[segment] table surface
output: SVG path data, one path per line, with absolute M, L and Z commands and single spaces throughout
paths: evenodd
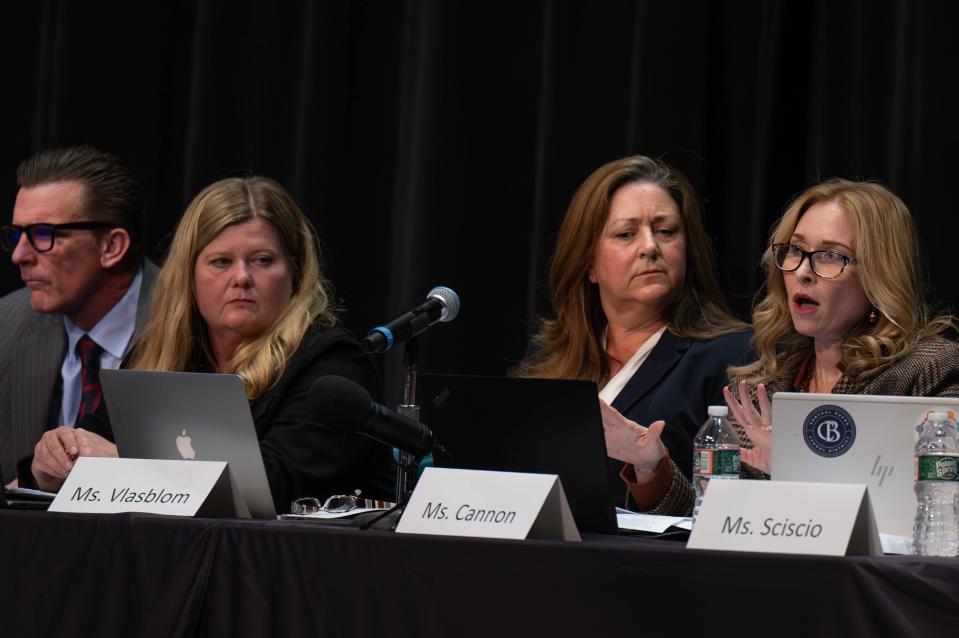
M 955 635 L 959 629 L 959 560 L 900 556 L 844 558 L 687 550 L 683 543 L 638 537 L 586 535 L 581 543 L 553 541 L 508 541 L 408 535 L 307 522 L 177 518 L 142 514 L 86 515 L 0 510 L 0 534 L 7 558 L 0 593 L 7 604 L 0 634 L 15 636 L 260 636 L 313 635 L 346 636 L 595 635 L 629 631 L 631 635 L 678 635 L 705 632 L 715 635 Z

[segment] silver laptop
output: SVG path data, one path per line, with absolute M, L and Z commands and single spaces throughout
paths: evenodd
M 237 375 L 173 372 L 153 372 L 103 369 L 99 374 L 116 444 L 121 457 L 153 459 L 190 459 L 228 462 L 232 474 L 253 518 L 275 518 L 275 510 L 243 382 Z
M 918 437 L 917 427 L 932 410 L 949 412 L 954 420 L 959 413 L 959 399 L 911 397 L 798 393 L 777 392 L 773 398 L 772 478 L 776 480 L 865 484 L 867 488 L 880 532 L 911 538 L 916 506 L 914 490 L 914 446 Z

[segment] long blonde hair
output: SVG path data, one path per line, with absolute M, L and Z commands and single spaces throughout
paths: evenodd
M 187 371 L 203 357 L 214 362 L 205 322 L 199 314 L 195 300 L 194 265 L 200 253 L 224 228 L 258 218 L 268 221 L 277 231 L 292 272 L 292 295 L 288 306 L 270 329 L 237 349 L 227 368 L 244 379 L 249 400 L 257 399 L 278 380 L 291 356 L 314 320 L 330 327 L 336 323 L 330 286 L 322 276 L 317 239 L 309 221 L 283 187 L 274 180 L 259 176 L 223 179 L 205 188 L 191 202 L 177 226 L 168 255 L 155 284 L 148 323 L 134 353 L 132 368 L 142 370 Z
M 555 319 L 539 319 L 539 332 L 532 339 L 534 353 L 512 372 L 520 376 L 581 379 L 600 381 L 608 377 L 609 369 L 602 342 L 607 321 L 601 307 L 597 285 L 589 281 L 587 274 L 596 254 L 596 247 L 607 222 L 614 193 L 625 184 L 636 182 L 654 184 L 664 189 L 677 204 L 686 245 L 686 274 L 682 289 L 668 311 L 668 328 L 674 335 L 700 340 L 745 330 L 748 326 L 732 316 L 722 295 L 715 275 L 716 263 L 711 243 L 702 223 L 699 204 L 693 187 L 682 173 L 661 161 L 638 155 L 609 162 L 592 173 L 577 190 L 564 217 L 549 268 L 549 283 Z
M 875 320 L 867 314 L 848 333 L 841 346 L 843 373 L 853 381 L 868 380 L 911 351 L 920 340 L 943 332 L 953 327 L 951 315 L 943 314 L 930 319 L 931 311 L 924 299 L 917 234 L 913 220 L 903 201 L 882 185 L 871 182 L 858 182 L 835 178 L 811 187 L 794 199 L 771 233 L 769 244 L 788 243 L 803 214 L 817 203 L 834 202 L 845 210 L 855 233 L 858 276 L 866 295 L 875 310 Z M 746 376 L 752 383 L 765 382 L 782 373 L 794 374 L 812 353 L 812 338 L 799 334 L 792 323 L 783 274 L 776 266 L 771 249 L 767 249 L 762 259 L 766 279 L 761 298 L 753 310 L 754 341 L 759 360 L 749 365 L 730 369 L 730 376 Z

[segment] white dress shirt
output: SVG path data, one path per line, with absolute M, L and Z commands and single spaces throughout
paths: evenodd
M 73 427 L 82 396 L 81 361 L 76 350 L 77 343 L 84 334 L 88 334 L 91 339 L 103 349 L 100 361 L 101 369 L 115 369 L 119 368 L 130 347 L 136 323 L 136 317 L 142 278 L 142 269 L 139 269 L 130 287 L 122 297 L 90 331 L 85 332 L 76 326 L 67 318 L 63 318 L 67 336 L 67 349 L 61 369 L 62 385 L 62 396 L 61 411 L 59 424 Z

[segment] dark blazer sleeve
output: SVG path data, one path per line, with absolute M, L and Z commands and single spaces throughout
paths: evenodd
M 641 501 L 658 503 L 645 510 L 659 514 L 688 515 L 692 508 L 692 488 L 691 481 L 693 439 L 705 420 L 708 405 L 724 405 L 722 390 L 728 382 L 726 371 L 728 366 L 746 363 L 754 358 L 751 346 L 752 332 L 735 333 L 697 342 L 681 338 L 666 332 L 645 362 L 616 398 L 612 405 L 628 418 L 644 426 L 662 418 L 667 422 L 661 439 L 669 451 L 670 465 L 662 469 L 669 474 L 669 481 L 659 481 L 670 489 L 659 498 L 649 495 Z M 644 486 L 626 482 L 633 499 Z M 611 473 L 619 479 L 623 463 L 611 463 Z M 627 502 L 626 507 L 635 508 L 634 502 Z
M 323 498 L 333 494 L 349 494 L 359 488 L 366 497 L 392 500 L 394 476 L 391 449 L 366 437 L 356 434 L 345 435 L 320 423 L 307 407 L 312 384 L 323 375 L 340 375 L 361 385 L 375 398 L 379 396 L 379 383 L 375 368 L 356 340 L 343 327 L 321 331 L 311 331 L 290 361 L 279 382 L 252 405 L 253 417 L 277 513 L 288 512 L 293 499 L 304 496 Z

